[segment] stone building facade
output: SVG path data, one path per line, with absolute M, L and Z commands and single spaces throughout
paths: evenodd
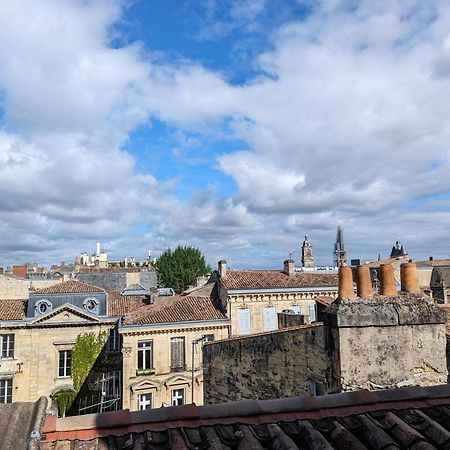
M 295 271 L 294 260 L 287 260 L 284 264 L 284 270 L 228 270 L 226 261 L 219 261 L 218 268 L 211 276 L 209 283 L 215 283 L 217 293 L 227 311 L 227 315 L 231 320 L 231 336 L 245 335 L 276 330 L 278 326 L 277 314 L 284 311 L 305 315 L 305 322 L 314 322 L 316 318 L 315 296 L 326 296 L 337 297 L 337 274 L 318 271 Z
M 28 299 L 30 291 L 47 287 L 57 284 L 60 281 L 49 279 L 27 279 L 13 275 L 0 274 L 0 300 L 7 299 Z
M 358 268 L 358 297 L 354 293 L 351 267 L 341 267 L 338 299 L 323 312 L 324 322 L 303 327 L 208 344 L 204 348 L 205 380 L 205 402 L 210 403 L 247 398 L 259 398 L 264 399 L 303 394 L 317 394 L 356 390 L 418 385 L 425 386 L 447 383 L 446 342 L 446 312 L 420 293 L 414 264 L 404 264 L 401 269 L 405 271 L 402 281 L 403 292 L 397 294 L 392 266 L 381 266 L 381 294 L 373 295 L 368 266 Z

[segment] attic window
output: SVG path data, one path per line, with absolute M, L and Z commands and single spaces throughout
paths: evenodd
M 97 299 L 93 297 L 91 298 L 86 298 L 83 303 L 83 307 L 88 311 L 92 313 L 97 313 L 98 305 L 99 303 Z
M 36 302 L 35 309 L 35 316 L 41 315 L 46 313 L 52 310 L 52 305 L 47 299 L 43 299 Z

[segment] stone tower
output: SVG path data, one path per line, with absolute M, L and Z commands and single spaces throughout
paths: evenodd
M 310 268 L 314 266 L 314 262 L 313 251 L 311 243 L 309 240 L 307 235 L 305 235 L 305 238 L 302 244 L 301 250 L 302 252 L 302 259 L 301 257 L 302 266 L 306 268 Z
M 343 232 L 343 228 L 340 226 L 338 226 L 337 231 L 337 235 L 333 253 L 334 255 L 334 265 L 338 267 L 342 266 L 340 265 L 345 265 L 347 261 L 347 253 L 345 247 Z

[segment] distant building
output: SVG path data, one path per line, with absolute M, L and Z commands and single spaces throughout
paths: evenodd
M 406 258 L 408 257 L 408 253 L 401 242 L 397 240 L 392 248 L 390 255 L 390 259 L 397 258 Z
M 334 257 L 334 264 L 337 268 L 347 263 L 347 253 L 344 240 L 343 228 L 340 226 L 338 226 L 337 231 L 336 241 L 334 245 L 334 249 L 333 253 Z
M 307 235 L 305 235 L 305 238 L 302 244 L 301 252 L 302 256 L 301 260 L 303 268 L 310 268 L 314 267 L 314 261 L 313 250 L 311 242 L 309 240 Z

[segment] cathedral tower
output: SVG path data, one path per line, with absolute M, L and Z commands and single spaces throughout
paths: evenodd
M 312 246 L 309 240 L 307 235 L 305 235 L 305 238 L 303 242 L 301 250 L 302 250 L 302 256 L 301 260 L 302 262 L 302 266 L 306 268 L 311 268 L 314 266 L 314 262 L 313 251 Z

